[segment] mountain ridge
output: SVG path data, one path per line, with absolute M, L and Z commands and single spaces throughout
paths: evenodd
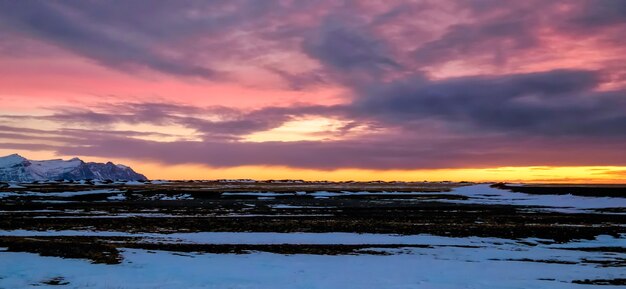
M 85 162 L 79 158 L 75 157 L 69 160 L 55 159 L 38 161 L 25 158 L 18 154 L 12 154 L 0 158 L 0 181 L 8 181 L 23 182 L 53 180 L 71 180 L 94 179 L 104 180 L 108 179 L 113 180 L 124 180 L 133 181 L 148 180 L 144 175 L 136 172 L 130 167 L 123 165 L 117 165 L 111 162 L 104 163 L 90 162 Z

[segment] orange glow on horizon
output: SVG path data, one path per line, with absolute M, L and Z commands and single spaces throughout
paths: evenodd
M 282 166 L 243 166 L 218 168 L 199 164 L 192 164 L 170 165 L 147 161 L 124 159 L 114 159 L 78 156 L 84 161 L 103 162 L 112 161 L 117 164 L 127 165 L 151 179 L 184 180 L 243 179 L 267 180 L 272 179 L 298 179 L 310 181 L 320 180 L 337 181 L 463 181 L 480 182 L 514 182 L 537 183 L 579 183 L 602 184 L 626 184 L 626 166 L 577 166 L 563 167 L 541 166 L 481 168 L 453 168 L 402 170 L 383 170 L 356 168 L 343 168 L 330 170 L 295 168 Z M 50 151 L 21 151 L 0 149 L 0 156 L 17 153 L 29 159 L 40 160 L 58 158 L 69 159 L 75 156 L 59 156 Z
M 616 183 L 626 184 L 626 167 L 606 167 L 602 166 L 584 167 L 514 167 L 480 168 L 429 169 L 407 170 L 340 169 L 330 170 L 306 169 L 277 166 L 246 166 L 222 168 L 213 168 L 201 165 L 178 165 L 172 166 L 149 163 L 137 164 L 133 166 L 153 179 L 174 179 L 178 180 L 193 179 L 254 179 L 258 180 L 279 179 L 300 179 L 310 181 L 320 180 L 337 181 L 446 181 L 497 182 L 550 183 Z
M 580 166 L 562 167 L 540 166 L 517 167 L 477 168 L 456 168 L 401 170 L 383 170 L 352 168 L 343 168 L 331 170 L 308 169 L 279 166 L 243 166 L 219 168 L 198 164 L 192 164 L 170 165 L 147 161 L 126 159 L 114 159 L 78 156 L 84 161 L 103 162 L 112 161 L 117 164 L 127 165 L 151 179 L 184 180 L 244 179 L 266 180 L 271 179 L 298 179 L 310 181 L 320 180 L 337 181 L 463 181 L 478 182 L 514 182 L 537 183 L 578 183 L 601 184 L 626 184 L 626 166 Z M 58 158 L 69 159 L 75 156 L 59 156 L 50 151 L 33 151 L 6 150 L 0 149 L 0 156 L 17 153 L 29 159 L 40 160 Z

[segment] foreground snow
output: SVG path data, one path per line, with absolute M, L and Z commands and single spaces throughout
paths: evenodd
M 56 232 L 2 231 L 1 236 L 67 236 L 71 235 L 112 236 L 134 236 L 156 241 L 213 244 L 418 244 L 432 246 L 427 248 L 378 248 L 370 250 L 384 251 L 392 255 L 285 255 L 256 252 L 245 255 L 185 253 L 123 249 L 124 263 L 117 265 L 91 264 L 87 261 L 40 256 L 29 253 L 0 252 L 0 288 L 47 288 L 41 282 L 61 276 L 68 283 L 64 288 L 268 288 L 276 289 L 287 288 L 503 288 L 593 288 L 597 286 L 571 284 L 572 280 L 626 278 L 624 267 L 605 267 L 597 261 L 626 259 L 625 253 L 590 252 L 563 249 L 568 248 L 613 246 L 626 248 L 626 239 L 601 236 L 595 240 L 580 240 L 563 244 L 544 244 L 546 240 L 526 239 L 521 241 L 493 238 L 454 238 L 425 235 L 402 236 L 378 234 L 328 233 L 221 233 L 136 234 L 103 232 L 60 231 Z
M 424 234 L 414 235 L 381 234 L 371 233 L 347 233 L 341 232 L 319 233 L 306 233 L 302 232 L 290 233 L 262 232 L 203 232 L 162 234 L 164 233 L 133 233 L 109 231 L 93 231 L 71 230 L 49 231 L 15 230 L 0 230 L 0 237 L 8 236 L 21 237 L 80 236 L 103 237 L 137 237 L 147 241 L 153 240 L 160 242 L 206 244 L 262 244 L 266 245 L 277 244 L 306 244 L 329 245 L 335 244 L 350 245 L 359 245 L 363 244 L 378 245 L 398 244 L 413 245 L 474 246 L 520 246 L 520 241 L 524 243 L 531 243 L 546 248 L 586 246 L 601 246 L 626 247 L 626 233 L 619 238 L 602 235 L 593 240 L 577 240 L 566 243 L 557 243 L 548 245 L 548 240 L 541 240 L 534 238 L 527 238 L 519 240 L 496 238 L 474 237 L 447 237 Z
M 129 249 L 124 252 L 125 263 L 118 265 L 107 265 L 91 264 L 86 261 L 44 257 L 28 253 L 0 253 L 0 288 L 46 288 L 40 282 L 62 276 L 69 284 L 63 288 L 268 288 L 276 289 L 285 288 L 477 288 L 591 288 L 596 286 L 570 284 L 571 280 L 587 278 L 611 278 L 624 277 L 623 268 L 602 268 L 591 265 L 552 264 L 533 262 L 503 261 L 488 259 L 511 258 L 511 252 L 498 249 L 474 249 L 445 247 L 432 249 L 411 249 L 409 253 L 386 256 L 363 255 L 351 256 L 283 255 L 264 253 L 255 253 L 246 255 L 184 254 L 156 251 L 133 250 Z

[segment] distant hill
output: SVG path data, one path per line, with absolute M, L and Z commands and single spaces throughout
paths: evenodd
M 0 181 L 10 181 L 23 182 L 53 180 L 80 180 L 84 179 L 117 180 L 127 180 L 131 181 L 146 180 L 145 176 L 136 172 L 132 168 L 122 165 L 117 165 L 110 162 L 105 163 L 85 162 L 78 158 L 67 160 L 58 159 L 39 161 L 29 160 L 17 154 L 13 154 L 4 157 L 0 157 Z

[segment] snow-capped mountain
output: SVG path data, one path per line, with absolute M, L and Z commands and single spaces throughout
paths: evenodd
M 110 162 L 105 163 L 85 162 L 78 158 L 67 160 L 58 159 L 39 161 L 29 160 L 17 154 L 13 154 L 4 157 L 0 157 L 0 181 L 5 181 L 28 182 L 33 181 L 56 180 L 108 179 L 113 180 L 144 180 L 148 179 L 144 175 L 137 173 L 129 167 L 122 165 L 116 165 Z

